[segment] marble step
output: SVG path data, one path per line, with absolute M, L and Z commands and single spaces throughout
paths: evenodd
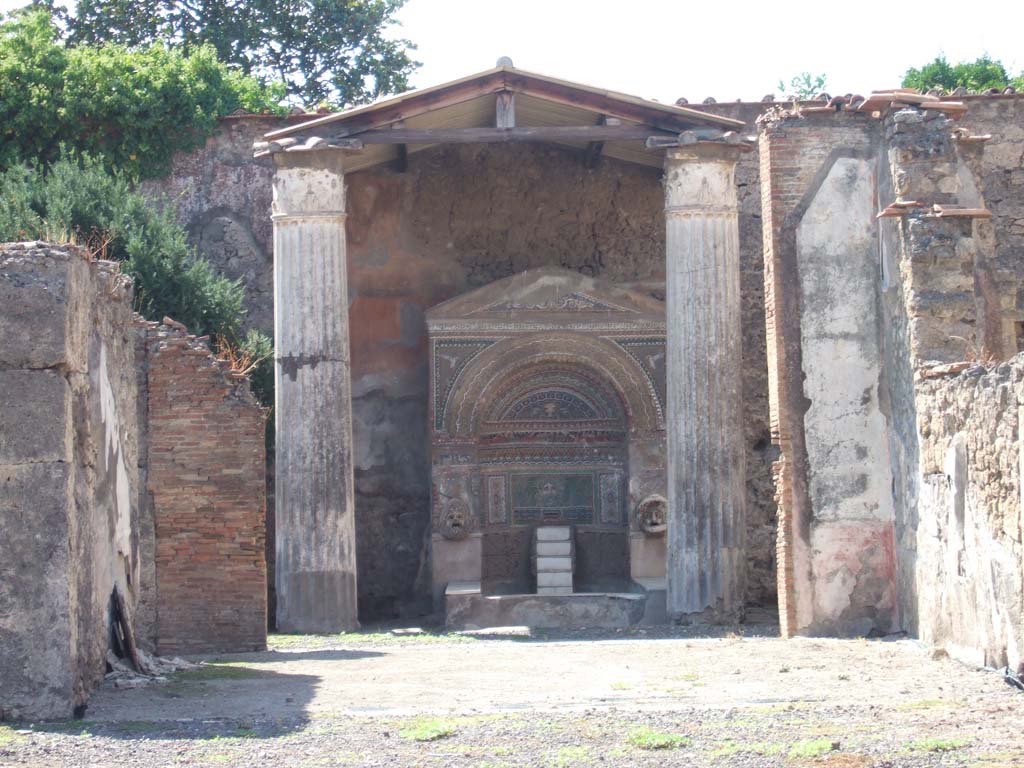
M 566 595 L 573 594 L 573 589 L 570 587 L 538 587 L 536 594 L 541 595 Z
M 537 584 L 538 590 L 542 587 L 567 587 L 571 589 L 573 584 L 573 575 L 571 571 L 562 571 L 558 572 L 537 572 Z
M 571 556 L 559 557 L 548 557 L 538 556 L 536 559 L 536 570 L 538 573 L 543 572 L 550 572 L 573 571 L 573 559 Z
M 554 542 L 542 541 L 538 541 L 536 544 L 535 552 L 538 557 L 566 557 L 572 555 L 572 542 L 567 540 Z
M 567 526 L 542 526 L 535 529 L 537 542 L 571 541 L 571 528 Z

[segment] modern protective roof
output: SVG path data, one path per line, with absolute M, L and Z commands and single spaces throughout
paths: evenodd
M 361 133 L 396 127 L 422 138 L 407 144 L 387 143 L 368 143 L 345 164 L 350 171 L 398 158 L 401 153 L 419 151 L 435 145 L 422 139 L 424 130 L 494 128 L 499 99 L 514 95 L 514 130 L 600 126 L 614 127 L 630 138 L 600 141 L 599 151 L 607 156 L 655 167 L 662 166 L 662 152 L 646 148 L 641 134 L 649 127 L 651 134 L 667 135 L 698 129 L 725 131 L 741 129 L 743 122 L 691 108 L 662 103 L 531 72 L 503 64 L 488 70 L 428 88 L 414 90 L 369 104 L 272 131 L 266 135 L 266 141 L 359 138 Z M 596 143 L 567 133 L 565 138 L 556 138 L 550 142 L 586 151 Z

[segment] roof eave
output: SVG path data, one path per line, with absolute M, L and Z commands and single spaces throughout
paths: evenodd
M 411 91 L 363 106 L 321 117 L 268 132 L 264 139 L 271 141 L 329 124 L 345 124 L 363 117 L 372 125 L 372 116 L 391 110 L 397 112 L 402 105 L 411 105 L 424 100 L 428 102 L 423 111 L 429 111 L 434 103 L 438 109 L 447 105 L 443 98 L 446 94 L 459 94 L 453 104 L 461 100 L 466 101 L 503 90 L 522 91 L 545 99 L 545 86 L 574 91 L 580 95 L 578 106 L 585 109 L 597 109 L 583 102 L 589 99 L 604 100 L 603 109 L 609 115 L 644 122 L 642 112 L 648 111 L 651 123 L 659 123 L 658 115 L 678 120 L 730 129 L 738 129 L 746 125 L 742 121 L 689 108 L 663 104 L 629 95 L 597 88 L 519 69 L 501 66 L 431 87 Z

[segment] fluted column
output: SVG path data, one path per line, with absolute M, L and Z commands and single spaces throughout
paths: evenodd
M 356 556 L 353 482 L 344 181 L 341 152 L 277 153 L 273 195 L 275 300 L 276 466 L 276 553 L 277 629 L 295 632 L 334 632 L 357 628 Z
M 674 618 L 697 615 L 706 620 L 728 620 L 741 614 L 745 571 L 745 469 L 741 382 L 741 329 L 737 202 L 734 173 L 740 147 L 722 142 L 699 142 L 667 150 L 664 185 L 666 203 L 667 417 L 669 511 L 667 609 Z

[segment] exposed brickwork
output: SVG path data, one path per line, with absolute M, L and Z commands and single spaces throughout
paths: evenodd
M 267 616 L 265 541 L 265 473 L 264 414 L 249 391 L 247 379 L 213 356 L 204 341 L 164 325 L 149 324 L 146 330 L 149 426 L 148 487 L 155 517 L 157 605 L 157 650 L 162 654 L 252 650 L 265 648 Z
M 760 179 L 763 220 L 765 323 L 771 435 L 782 454 L 773 467 L 778 515 L 776 545 L 778 595 L 781 633 L 786 638 L 797 632 L 796 555 L 799 540 L 807 547 L 811 512 L 807 486 L 807 459 L 804 438 L 803 417 L 808 405 L 803 392 L 799 282 L 795 232 L 806 206 L 838 152 L 864 152 L 870 144 L 872 128 L 865 115 L 851 115 L 777 119 L 781 114 L 764 119 L 759 139 Z

